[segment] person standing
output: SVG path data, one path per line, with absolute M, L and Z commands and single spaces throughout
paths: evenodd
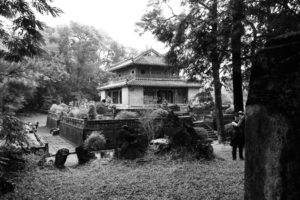
M 239 156 L 240 160 L 244 160 L 243 151 L 244 146 L 245 142 L 244 129 L 245 124 L 245 120 L 244 115 L 242 111 L 239 111 L 235 116 L 235 120 L 232 122 L 233 128 L 234 129 L 231 136 L 231 141 L 230 145 L 232 146 L 232 156 L 233 160 L 236 160 L 236 155 L 237 147 L 239 150 Z

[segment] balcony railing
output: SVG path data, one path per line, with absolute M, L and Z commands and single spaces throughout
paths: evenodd
M 138 74 L 137 76 L 136 74 L 136 79 L 141 79 L 139 78 L 146 79 L 154 79 L 152 80 L 160 79 L 164 79 L 173 80 L 180 79 L 179 75 L 162 74 L 161 74 Z

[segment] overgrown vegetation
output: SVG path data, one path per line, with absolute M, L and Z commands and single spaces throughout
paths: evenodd
M 230 146 L 214 145 L 214 149 L 218 157 L 214 161 L 182 160 L 172 160 L 169 155 L 158 156 L 149 155 L 141 160 L 127 161 L 120 160 L 109 162 L 102 160 L 95 160 L 82 166 L 70 167 L 65 170 L 56 170 L 50 166 L 39 169 L 36 165 L 38 157 L 31 155 L 27 156 L 29 169 L 24 172 L 17 173 L 13 178 L 16 185 L 15 193 L 6 194 L 2 199 L 48 199 L 50 198 L 59 200 L 72 199 L 130 199 L 134 200 L 149 199 L 202 199 L 213 200 L 217 199 L 228 200 L 238 200 L 243 199 L 244 162 L 237 161 L 233 162 L 231 158 L 231 150 Z
M 93 131 L 84 142 L 84 148 L 89 150 L 90 151 L 97 151 L 101 150 L 105 148 L 106 141 L 105 136 L 101 133 L 103 132 L 97 131 Z
M 139 114 L 135 112 L 129 111 L 123 111 L 119 112 L 116 116 L 115 119 L 134 119 L 139 117 Z

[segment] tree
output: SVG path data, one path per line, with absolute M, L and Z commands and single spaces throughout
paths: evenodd
M 228 50 L 230 31 L 230 19 L 228 13 L 226 1 L 222 2 L 218 2 L 217 0 L 209 1 L 204 0 L 198 1 L 193 0 L 183 1 L 181 5 L 186 8 L 187 11 L 180 14 L 175 14 L 168 4 L 168 1 L 153 1 L 151 5 L 153 9 L 144 15 L 141 21 L 138 25 L 145 31 L 150 31 L 161 41 L 170 46 L 170 50 L 167 55 L 169 62 L 177 64 L 179 66 L 184 66 L 187 71 L 192 75 L 196 73 L 189 71 L 194 70 L 202 77 L 208 76 L 213 77 L 213 82 L 215 94 L 215 107 L 218 131 L 222 139 L 224 139 L 224 129 L 223 122 L 221 93 L 220 68 L 223 61 L 229 56 L 227 50 Z M 171 9 L 171 16 L 166 17 L 163 15 L 162 2 Z
M 246 143 L 245 148 L 246 159 L 245 164 L 245 200 L 268 199 L 300 199 L 300 192 L 298 189 L 300 185 L 299 179 L 300 175 L 300 156 L 299 145 L 300 137 L 299 133 L 300 103 L 300 93 L 299 86 L 300 80 L 299 76 L 300 72 L 300 61 L 299 57 L 300 49 L 300 32 L 281 35 L 267 42 L 266 48 L 258 53 L 255 57 L 251 71 L 250 87 L 247 105 L 246 131 L 245 138 Z
M 242 36 L 244 33 L 244 27 L 242 23 L 245 14 L 244 11 L 244 4 L 243 0 L 231 0 L 230 3 L 231 8 L 232 24 L 231 43 L 232 65 L 232 74 L 234 105 L 234 109 L 236 112 L 245 110 L 244 109 L 243 102 L 242 74 L 241 69 L 242 62 L 241 61 L 241 50 L 242 46 L 241 41 Z
M 76 99 L 85 98 L 92 100 L 97 100 L 98 98 L 97 87 L 99 83 L 107 81 L 112 74 L 103 70 L 108 65 L 113 62 L 117 62 L 124 58 L 127 53 L 127 49 L 112 39 L 107 35 L 91 26 L 83 25 L 72 21 L 67 27 L 67 25 L 55 28 L 50 28 L 45 31 L 46 44 L 45 48 L 49 54 L 55 55 L 60 58 L 62 63 L 66 66 L 66 70 L 70 77 L 67 81 L 68 91 L 70 99 L 63 98 L 64 101 L 68 101 Z
M 6 29 L 2 21 L 0 21 L 0 40 L 2 44 L 5 48 L 0 51 L 0 56 L 7 60 L 14 61 L 20 61 L 24 57 L 31 57 L 35 55 L 41 54 L 43 51 L 42 46 L 44 41 L 42 35 L 40 31 L 44 29 L 45 24 L 36 18 L 35 12 L 43 14 L 50 14 L 54 17 L 59 16 L 63 12 L 58 8 L 54 7 L 49 4 L 50 0 L 24 0 L 20 1 L 2 0 L 0 3 L 0 16 L 4 17 L 7 20 L 13 24 L 11 30 Z

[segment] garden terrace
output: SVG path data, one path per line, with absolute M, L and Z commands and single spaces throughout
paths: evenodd
M 111 149 L 115 148 L 117 134 L 121 128 L 125 125 L 132 128 L 137 131 L 141 129 L 138 119 L 130 119 L 108 120 L 94 120 L 80 119 L 68 117 L 62 117 L 62 118 L 59 124 L 60 134 L 63 137 L 77 146 L 81 145 L 82 143 L 92 131 L 102 131 L 107 140 L 106 149 Z
M 115 148 L 116 142 L 116 138 L 118 133 L 122 128 L 125 125 L 133 129 L 138 132 L 140 132 L 142 128 L 141 123 L 139 118 L 131 119 L 106 120 L 92 120 L 82 119 L 67 117 L 62 117 L 59 124 L 60 134 L 61 136 L 77 146 L 81 145 L 83 142 L 92 131 L 102 131 L 107 140 L 106 149 L 111 149 Z M 181 124 L 191 124 L 191 116 L 178 116 Z M 51 114 L 52 115 L 48 115 L 47 120 L 54 120 L 50 118 L 55 116 Z M 164 118 L 160 119 L 155 119 L 158 121 L 165 120 Z M 51 124 L 50 122 L 46 124 Z

